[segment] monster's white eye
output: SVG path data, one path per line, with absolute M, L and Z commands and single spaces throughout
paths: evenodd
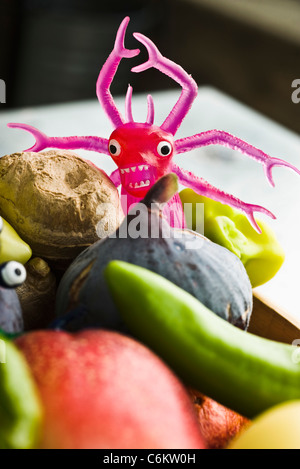
M 20 285 L 25 281 L 26 277 L 26 270 L 24 266 L 18 262 L 14 261 L 10 261 L 0 266 L 1 276 L 1 284 L 8 288 L 14 288 Z
M 166 141 L 162 141 L 158 144 L 157 149 L 157 151 L 159 155 L 165 157 L 163 156 L 168 156 L 172 151 L 172 146 L 170 142 Z
M 112 156 L 119 156 L 121 152 L 121 147 L 118 141 L 114 139 L 111 139 L 109 143 L 109 151 Z

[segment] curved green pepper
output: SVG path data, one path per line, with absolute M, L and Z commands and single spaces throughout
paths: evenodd
M 269 225 L 262 221 L 257 221 L 263 233 L 259 234 L 251 225 L 246 216 L 239 211 L 221 203 L 195 193 L 192 189 L 185 189 L 180 192 L 181 204 L 192 204 L 191 214 L 187 209 L 185 212 L 187 223 L 189 228 L 196 230 L 196 203 L 204 204 L 204 235 L 214 242 L 221 245 L 236 254 L 240 259 L 244 265 L 250 279 L 253 288 L 263 284 L 272 279 L 281 267 L 285 258 L 285 254 L 275 234 Z
M 0 449 L 31 449 L 36 447 L 39 432 L 42 419 L 42 406 L 34 382 L 27 364 L 24 357 L 11 340 L 0 334 Z
M 263 338 L 241 330 L 214 314 L 195 298 L 166 279 L 146 269 L 120 261 L 112 261 L 106 267 L 105 276 L 113 298 L 130 332 L 138 339 L 159 355 L 177 374 L 187 384 L 246 417 L 252 418 L 273 405 L 292 399 L 300 399 L 300 364 L 296 358 L 297 347 Z
M 21 264 L 25 264 L 32 256 L 32 251 L 29 245 L 21 239 L 17 232 L 14 229 L 7 221 L 2 218 L 3 223 L 3 227 L 0 236 L 0 263 L 8 262 L 12 260 L 20 262 Z

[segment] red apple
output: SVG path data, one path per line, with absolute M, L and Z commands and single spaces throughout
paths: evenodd
M 98 329 L 71 333 L 51 330 L 31 331 L 17 338 L 15 342 L 26 358 L 38 387 L 45 412 L 44 426 L 39 447 L 45 449 L 199 449 L 205 448 L 195 412 L 188 391 L 163 361 L 145 346 L 131 338 L 116 332 Z
M 203 438 L 208 449 L 222 449 L 226 448 L 230 440 L 242 430 L 250 421 L 243 416 L 199 392 L 193 389 L 189 389 L 192 400 L 197 413 L 201 431 Z

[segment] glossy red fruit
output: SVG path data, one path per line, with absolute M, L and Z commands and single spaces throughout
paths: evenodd
M 16 339 L 15 343 L 24 354 L 29 364 L 38 387 L 45 410 L 44 429 L 41 436 L 40 447 L 48 449 L 176 449 L 201 449 L 205 447 L 195 412 L 187 390 L 169 368 L 148 348 L 131 338 L 116 332 L 101 330 L 87 330 L 73 334 L 55 330 L 32 331 Z

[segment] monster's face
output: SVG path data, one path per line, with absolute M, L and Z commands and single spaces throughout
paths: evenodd
M 171 160 L 174 154 L 174 142 L 171 134 L 154 125 L 143 123 L 127 123 L 120 126 L 111 133 L 108 146 L 110 154 L 120 171 L 121 183 L 128 193 L 136 197 L 141 198 L 145 196 L 149 189 L 160 177 L 169 172 Z

